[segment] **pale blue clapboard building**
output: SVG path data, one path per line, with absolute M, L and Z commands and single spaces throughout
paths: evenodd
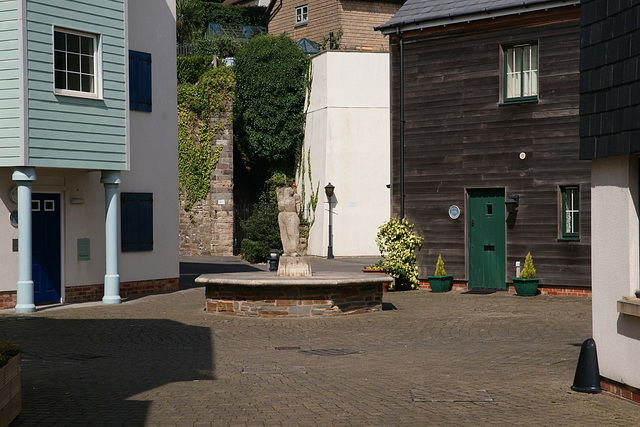
M 175 46 L 175 0 L 1 0 L 0 5 L 0 196 L 0 272 L 0 309 L 14 308 L 17 313 L 35 311 L 37 304 L 85 301 L 101 298 L 105 304 L 120 303 L 124 294 L 177 290 L 177 140 Z

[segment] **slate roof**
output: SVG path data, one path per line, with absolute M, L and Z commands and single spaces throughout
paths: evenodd
M 545 3 L 555 3 L 558 5 L 568 5 L 578 3 L 580 1 L 536 0 L 407 0 L 397 13 L 386 23 L 376 28 L 376 30 L 382 30 L 430 21 L 460 17 L 477 14 L 489 14 L 505 9 L 523 9 L 533 6 L 541 6 Z

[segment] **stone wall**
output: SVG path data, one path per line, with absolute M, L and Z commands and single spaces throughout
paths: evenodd
M 212 142 L 212 154 L 218 145 L 223 146 L 218 163 L 212 173 L 210 193 L 205 200 L 201 201 L 193 207 L 190 213 L 184 210 L 184 201 L 181 195 L 179 211 L 180 215 L 179 252 L 181 257 L 216 256 L 226 256 L 233 255 L 233 128 L 231 118 L 232 105 L 227 105 L 227 113 L 217 117 L 212 118 L 212 126 L 222 123 L 227 123 L 223 131 L 216 133 Z

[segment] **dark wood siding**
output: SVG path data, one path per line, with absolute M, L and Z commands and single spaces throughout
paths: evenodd
M 421 278 L 433 272 L 438 254 L 442 254 L 448 273 L 459 279 L 467 279 L 466 253 L 466 190 L 472 188 L 504 188 L 507 196 L 512 193 L 520 194 L 520 206 L 514 221 L 507 224 L 507 278 L 513 277 L 516 261 L 522 261 L 530 250 L 543 285 L 590 287 L 590 162 L 579 161 L 579 55 L 580 39 L 579 8 L 573 6 L 552 11 L 485 21 L 403 35 L 405 76 L 405 218 L 415 224 L 415 231 L 425 239 L 418 256 Z M 539 102 L 526 104 L 500 105 L 502 78 L 502 46 L 537 41 L 539 48 Z M 399 57 L 397 36 L 391 37 L 392 86 L 392 209 L 395 215 L 400 213 L 399 174 Z M 580 185 L 580 241 L 559 241 L 560 205 L 559 188 L 563 185 Z M 455 204 L 462 209 L 459 220 L 449 219 L 448 207 Z M 527 153 L 524 161 L 519 158 L 520 152 Z

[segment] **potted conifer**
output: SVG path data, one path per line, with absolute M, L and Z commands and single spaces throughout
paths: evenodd
M 536 277 L 536 270 L 533 264 L 531 253 L 529 252 L 526 257 L 524 267 L 519 277 L 513 278 L 514 287 L 517 295 L 522 296 L 533 296 L 537 294 L 538 283 L 540 279 Z
M 437 293 L 450 291 L 452 287 L 453 275 L 447 275 L 444 267 L 444 263 L 440 254 L 439 254 L 434 275 L 427 277 L 432 291 Z

